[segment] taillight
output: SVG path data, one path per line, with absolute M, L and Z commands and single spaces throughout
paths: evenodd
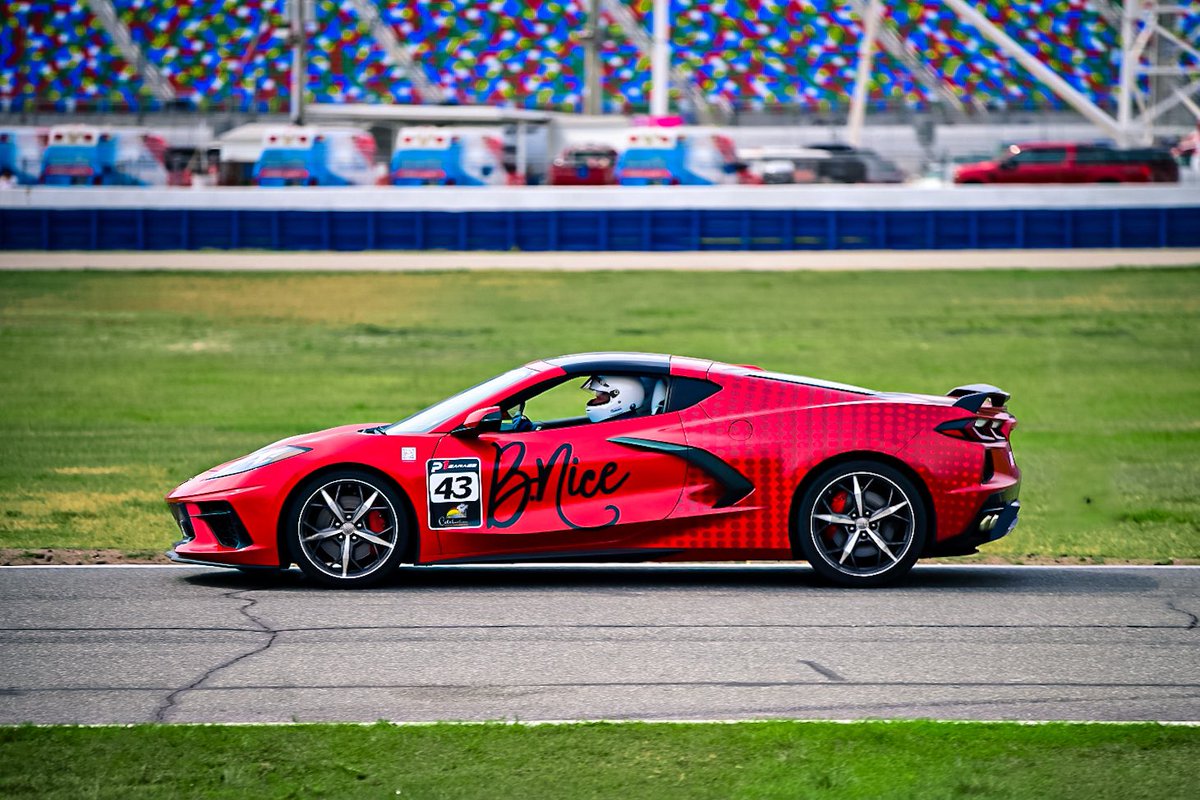
M 945 435 L 969 441 L 991 442 L 1005 439 L 1012 426 L 1016 426 L 1014 421 L 1006 428 L 1004 419 L 981 417 L 967 417 L 942 423 L 937 426 L 935 430 Z

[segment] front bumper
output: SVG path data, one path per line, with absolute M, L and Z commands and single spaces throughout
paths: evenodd
M 173 560 L 222 566 L 280 568 L 280 560 L 273 526 L 266 527 L 256 513 L 246 513 L 247 509 L 255 509 L 255 504 L 233 494 L 221 496 L 206 495 L 203 499 L 168 500 L 168 505 L 182 535 L 167 555 Z

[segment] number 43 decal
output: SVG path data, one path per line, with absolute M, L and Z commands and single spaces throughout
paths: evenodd
M 464 501 L 477 499 L 479 495 L 478 488 L 478 480 L 475 476 L 466 474 L 447 475 L 434 487 L 430 487 L 430 494 L 437 497 L 443 502 L 454 500 Z
M 427 462 L 427 485 L 430 529 L 478 528 L 482 526 L 483 510 L 481 495 L 481 482 L 480 461 L 476 458 L 457 458 L 453 459 L 432 459 Z

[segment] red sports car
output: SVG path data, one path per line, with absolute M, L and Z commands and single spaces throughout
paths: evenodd
M 830 583 L 873 587 L 900 579 L 920 557 L 966 554 L 1009 533 L 1017 522 L 1019 475 L 1008 440 L 1017 420 L 1005 410 L 1009 395 L 992 385 L 968 385 L 941 396 L 889 393 L 701 359 L 637 353 L 596 353 L 537 360 L 471 387 L 398 422 L 350 425 L 288 438 L 194 477 L 171 492 L 167 502 L 184 535 L 169 555 L 177 561 L 245 568 L 285 569 L 293 563 L 322 585 L 352 587 L 373 584 L 402 564 L 556 561 L 804 559 Z

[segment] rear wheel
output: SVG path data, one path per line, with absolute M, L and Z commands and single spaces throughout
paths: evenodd
M 822 472 L 812 483 L 799 504 L 796 528 L 799 547 L 805 558 L 822 578 L 834 584 L 850 587 L 874 587 L 894 583 L 910 571 L 923 548 L 926 536 L 927 514 L 920 494 L 911 480 L 893 467 L 873 461 L 860 461 L 835 466 Z
M 304 484 L 288 511 L 286 519 L 288 543 L 292 558 L 308 576 L 325 585 L 343 588 L 355 588 L 374 584 L 392 572 L 402 559 L 407 549 L 409 532 L 402 499 L 386 482 L 371 474 L 357 471 L 345 471 L 323 475 Z

